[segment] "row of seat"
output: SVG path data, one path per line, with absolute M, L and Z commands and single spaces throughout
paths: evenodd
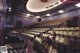
M 34 40 L 38 42 L 41 46 L 38 47 L 43 47 L 46 52 L 44 53 L 58 53 L 57 49 L 55 47 L 54 48 L 52 44 L 51 46 L 48 42 L 44 41 L 45 40 L 40 37 L 36 37 Z
M 79 37 L 80 36 L 80 32 L 79 34 L 80 31 L 73 31 L 75 30 L 65 31 L 67 30 L 64 31 L 63 29 L 63 32 L 61 28 L 61 30 L 57 30 L 56 32 L 56 30 L 52 30 L 40 28 L 41 29 L 37 28 L 38 29 L 34 28 L 35 29 L 32 29 L 28 31 L 22 32 L 21 34 L 31 37 L 33 37 L 33 39 L 36 35 L 35 41 L 37 41 L 46 49 L 48 53 L 50 53 L 52 52 L 50 51 L 54 51 L 51 53 L 54 53 L 56 52 L 57 53 L 57 49 L 54 48 L 53 45 L 52 45 L 49 43 L 43 40 L 47 39 L 48 36 L 53 42 L 54 42 L 65 45 L 66 46 L 70 45 L 71 46 L 73 47 L 73 45 L 75 49 L 78 48 L 76 49 L 80 49 L 79 46 L 80 42 L 79 44 L 80 39 L 79 39 L 75 41 L 74 37 L 77 36 L 75 37 Z M 54 35 L 55 37 L 53 40 Z M 66 37 L 69 36 L 71 37 Z M 55 35 L 54 33 L 55 31 Z M 39 38 L 38 36 L 39 34 Z M 64 28 L 64 27 L 63 26 L 63 28 Z M 67 28 L 68 28 L 68 27 L 67 26 Z M 54 29 L 54 28 L 53 27 L 53 29 Z M 46 31 L 48 32 L 45 32 Z M 15 33 L 16 33 L 16 32 L 15 31 Z M 46 33 L 43 33 L 44 32 Z M 73 38 L 72 39 L 72 37 L 73 37 Z M 43 43 L 43 41 L 44 41 L 44 42 Z M 79 42 L 76 42 L 77 41 Z M 77 44 L 74 44 L 75 43 Z M 49 50 L 49 48 L 50 48 L 50 49 Z
M 78 35 L 79 37 L 80 33 L 79 34 L 80 31 L 51 31 L 50 29 L 47 33 L 43 33 L 41 36 L 45 37 L 45 40 L 48 36 L 52 39 L 53 36 L 54 36 L 54 32 L 56 33 L 55 39 L 53 39 L 56 43 L 60 43 L 67 46 L 70 45 L 75 49 L 80 49 L 79 46 L 80 48 L 79 44 L 80 44 L 79 42 L 80 39 L 77 40 L 78 42 L 77 41 L 75 45 L 74 42 L 75 44 L 75 39 L 73 37 L 72 39 L 73 35 L 76 36 Z M 42 41 L 40 37 L 37 41 L 41 43 L 44 47 L 45 48 L 49 47 L 48 46 L 47 47 L 48 43 L 44 43 L 46 44 L 42 43 Z M 72 37 L 67 38 L 65 35 L 68 35 L 66 36 L 70 35 Z M 66 33 L 67 34 L 65 34 L 65 33 Z M 59 35 L 60 35 L 60 36 L 59 37 Z M 61 37 L 61 35 L 62 35 L 62 36 Z M 65 37 L 64 38 L 64 36 L 65 36 Z M 72 44 L 72 42 L 73 42 L 73 43 Z M 52 34 L 53 34 L 53 35 L 52 35 Z
M 55 40 L 59 40 L 59 42 L 64 42 L 62 43 L 66 42 L 64 43 L 70 43 L 68 42 L 73 41 L 74 43 L 74 39 L 77 43 L 79 41 L 80 35 L 80 31 L 55 31 L 53 32 L 57 33 L 55 35 L 56 35 Z M 54 33 L 52 32 L 54 31 L 52 31 L 49 31 L 47 32 L 53 34 L 54 37 Z M 51 36 L 47 34 L 47 35 L 44 36 Z M 72 39 L 72 40 L 71 41 L 71 39 Z M 77 41 L 77 39 L 78 39 L 78 40 Z M 65 42 L 65 40 L 66 40 L 66 41 Z
M 58 53 L 57 49 L 48 43 L 44 41 L 42 44 L 42 46 L 46 49 L 47 53 Z
M 46 39 L 48 37 L 54 41 L 58 43 L 63 43 L 65 45 L 69 45 L 70 43 L 69 39 L 65 37 L 65 38 L 61 36 L 57 36 L 57 34 L 53 40 L 53 36 L 50 34 L 44 33 L 46 34 L 42 34 L 42 35 L 44 38 L 44 39 L 42 38 L 41 37 L 42 40 L 38 40 L 41 44 L 42 41 L 43 40 Z
M 74 37 L 74 36 L 79 37 L 80 37 L 80 31 L 54 31 L 56 34 L 61 35 Z M 53 31 L 49 31 L 47 32 L 53 34 Z
M 59 28 L 53 28 L 53 30 L 65 30 L 63 31 L 68 30 L 70 30 L 68 31 L 73 30 L 80 30 L 80 27 L 61 27 Z
M 55 27 L 66 26 L 67 25 L 67 21 L 74 19 L 74 17 L 70 17 L 66 18 L 62 18 L 58 19 L 60 18 L 48 21 L 45 21 L 43 22 L 44 21 L 36 23 L 35 24 L 34 26 L 39 27 L 51 27 L 49 26 Z
M 8 49 L 8 53 L 20 53 L 21 51 L 21 49 Z
M 44 32 L 48 30 L 47 28 L 47 30 L 41 29 L 43 30 L 37 29 L 38 30 L 34 29 L 32 29 L 23 33 L 20 33 L 24 35 L 24 34 L 30 37 L 33 37 L 34 39 L 35 35 L 39 35 L 39 33 L 41 37 L 41 33 L 44 34 L 41 32 Z M 50 45 L 47 43 L 49 47 L 48 48 L 47 50 L 45 46 L 46 45 L 46 43 L 43 45 L 43 40 L 39 37 L 36 36 L 35 41 L 39 42 L 40 45 L 41 43 L 43 47 L 44 45 L 44 47 L 47 51 L 49 53 L 57 53 L 57 49 L 56 49 L 51 45 Z M 43 34 L 42 36 L 44 36 Z
M 26 31 L 22 32 L 24 31 L 20 32 L 19 32 L 15 30 L 14 30 L 9 33 L 20 33 L 24 35 L 31 36 L 29 37 L 34 37 L 35 35 L 39 35 L 39 34 L 48 30 L 50 29 L 48 28 L 33 28 L 33 29 Z

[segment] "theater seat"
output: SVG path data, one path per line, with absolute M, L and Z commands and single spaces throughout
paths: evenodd
M 80 31 L 77 31 L 73 32 L 73 35 L 79 37 L 80 37 Z
M 14 30 L 10 32 L 13 33 L 20 33 Z
M 62 29 L 63 30 L 65 30 L 64 26 Z
M 47 51 L 49 52 L 47 53 L 51 53 L 51 51 L 53 47 L 52 45 L 49 45 Z
M 36 37 L 35 40 L 39 42 L 39 43 L 43 43 L 42 42 L 41 38 Z
M 55 31 L 56 34 L 59 34 L 59 31 Z
M 42 45 L 43 47 L 46 43 L 44 40 L 42 43 Z
M 74 30 L 74 27 L 70 27 L 70 30 Z
M 34 37 L 34 35 L 26 33 L 20 33 L 22 34 L 30 37 Z
M 80 30 L 80 27 L 76 27 L 73 29 L 77 30 Z
M 53 34 L 53 31 L 49 31 L 47 32 Z
M 12 49 L 11 51 L 10 49 L 10 53 L 13 53 Z
M 30 33 L 37 35 L 41 33 L 37 32 L 27 32 Z
M 45 49 L 47 49 L 49 44 L 46 42 L 44 46 Z
M 60 37 L 58 36 L 56 36 L 55 39 L 55 41 L 59 42 L 58 41 Z
M 66 27 L 65 30 L 70 30 L 70 28 Z
M 45 34 L 47 33 L 41 35 L 44 37 L 47 37 L 51 34 Z
M 58 53 L 57 49 L 53 48 L 50 53 Z
M 63 35 L 67 36 L 67 34 L 68 36 L 67 31 L 63 31 L 62 35 Z
M 73 32 L 72 31 L 68 31 L 67 34 L 67 35 L 72 36 L 73 36 Z
M 17 52 L 14 48 L 14 53 L 18 53 Z
M 59 34 L 61 34 L 62 36 L 63 32 L 64 31 L 59 31 L 58 35 Z
M 62 30 L 62 28 L 58 28 L 58 30 Z
M 58 41 L 61 43 L 63 43 L 65 45 L 69 45 L 70 43 L 69 39 L 65 37 L 60 37 Z

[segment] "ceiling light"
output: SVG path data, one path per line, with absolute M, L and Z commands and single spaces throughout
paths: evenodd
M 80 3 L 79 3 L 74 6 L 80 7 Z
M 59 2 L 59 5 L 63 3 L 61 2 Z
M 68 0 L 60 0 L 60 2 L 66 2 Z
M 27 14 L 25 15 L 30 16 L 32 14 Z
M 10 12 L 12 10 L 10 6 L 9 9 Z
M 27 17 L 29 16 L 24 16 Z
M 68 0 L 63 0 L 60 2 L 66 2 Z
M 51 16 L 51 14 L 46 14 L 46 16 Z
M 60 13 L 64 13 L 64 11 L 62 10 L 57 11 Z
M 40 16 L 36 16 L 36 18 L 42 18 Z
M 21 39 L 20 38 L 20 40 L 21 40 Z
M 68 0 L 64 0 L 64 2 L 66 1 Z
M 8 37 L 5 37 L 5 39 L 8 39 Z

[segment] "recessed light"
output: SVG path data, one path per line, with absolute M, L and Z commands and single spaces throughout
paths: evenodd
M 80 3 L 78 3 L 74 6 L 80 7 Z
M 68 0 L 64 0 L 61 2 L 66 2 Z
M 10 6 L 9 9 L 10 12 L 12 10 Z
M 27 17 L 29 16 L 24 16 Z
M 20 40 L 21 40 L 21 39 L 20 38 Z
M 61 13 L 64 13 L 64 10 L 60 10 L 57 12 Z
M 68 0 L 61 0 L 61 2 L 66 2 Z
M 5 37 L 5 39 L 8 39 L 8 37 Z
M 40 16 L 36 16 L 36 18 L 42 18 Z
M 51 14 L 46 14 L 46 16 L 51 16 Z
M 32 14 L 27 14 L 25 15 L 30 16 Z

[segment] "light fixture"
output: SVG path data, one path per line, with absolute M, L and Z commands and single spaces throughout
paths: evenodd
M 13 10 L 10 8 L 12 7 L 7 8 L 9 9 L 9 11 Z
M 61 2 L 66 2 L 68 0 L 61 0 Z
M 46 16 L 51 16 L 51 14 L 46 14 Z
M 36 16 L 36 18 L 42 18 L 40 16 Z
M 20 41 L 22 40 L 20 39 L 19 39 Z
M 8 37 L 5 37 L 5 39 L 8 39 Z
M 24 16 L 27 17 L 29 16 Z
M 68 0 L 64 0 L 63 2 L 67 1 Z
M 64 13 L 64 10 L 60 10 L 57 12 L 61 13 Z
M 25 15 L 30 16 L 32 14 L 27 14 Z
M 80 7 L 80 3 L 78 3 L 74 6 Z

